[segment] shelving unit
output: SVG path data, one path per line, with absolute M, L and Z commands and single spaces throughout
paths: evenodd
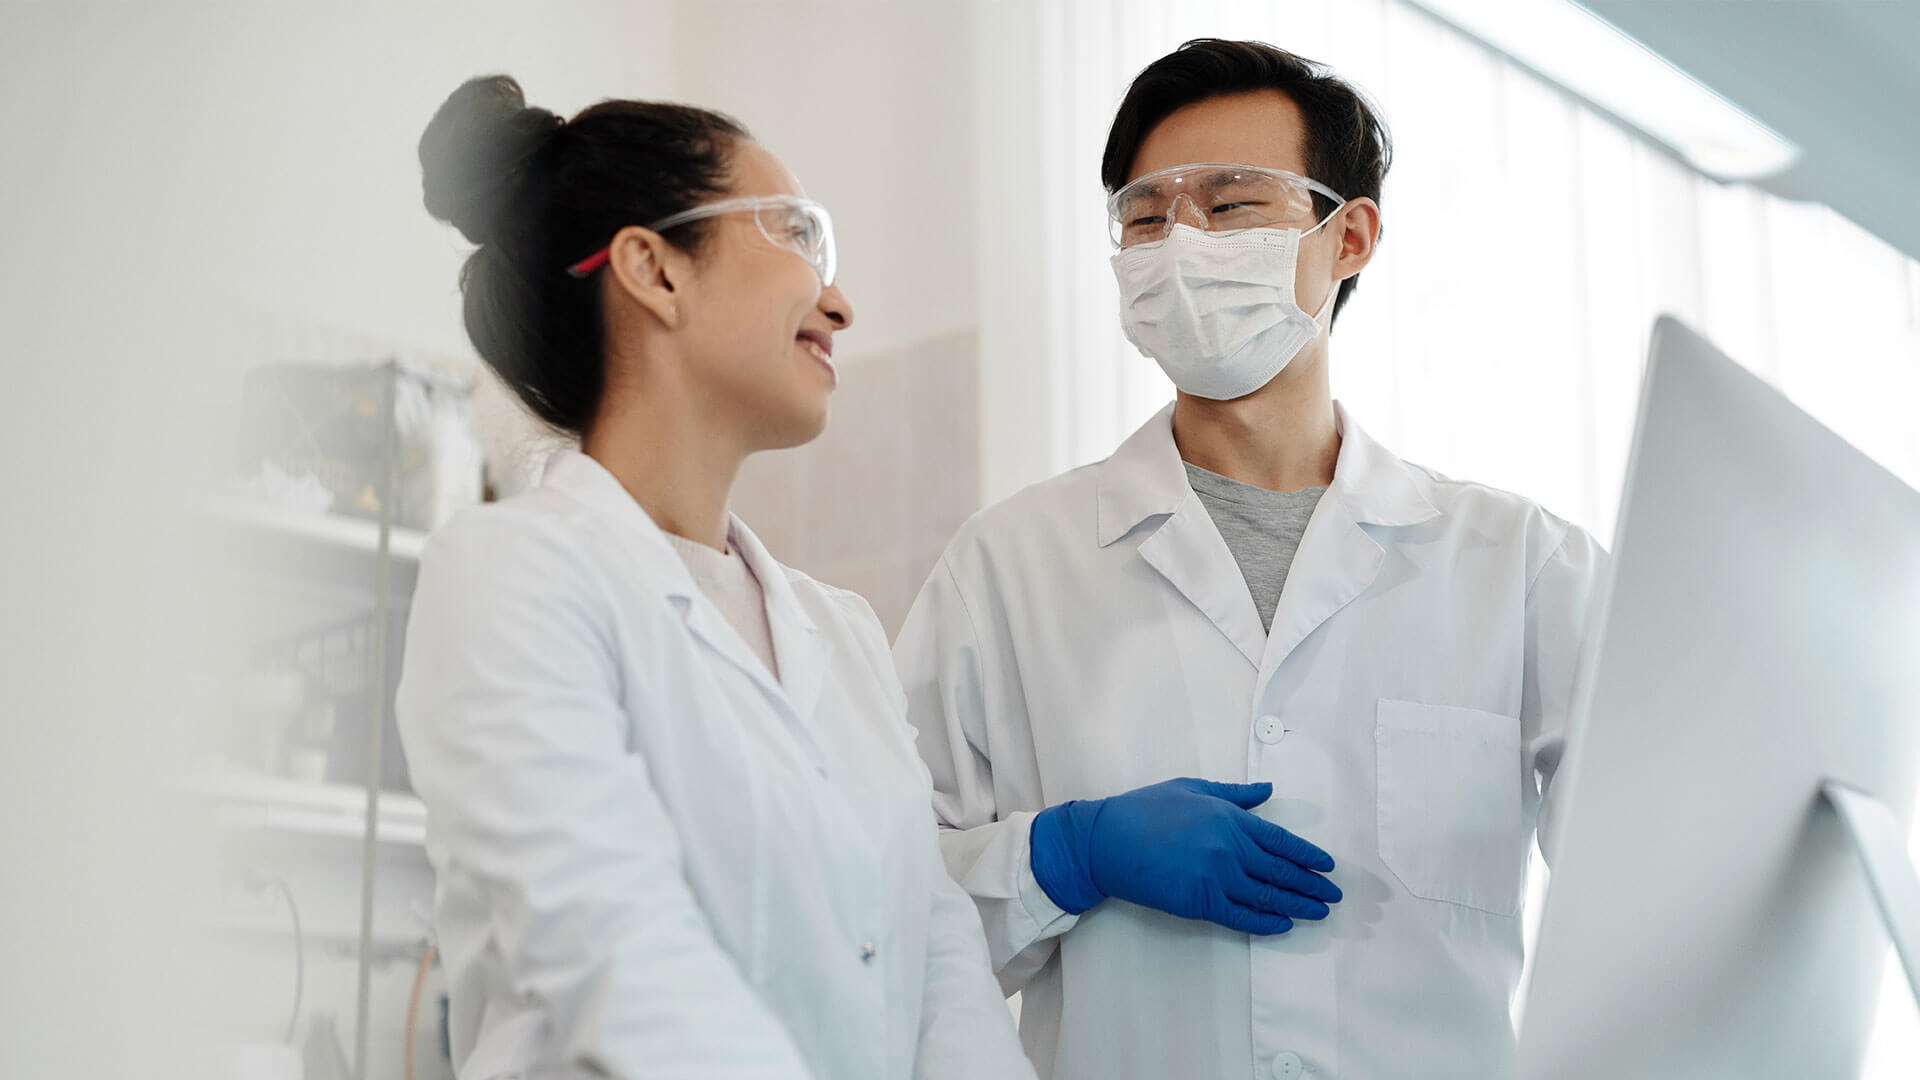
M 401 484 L 402 454 L 434 452 L 402 436 L 395 420 L 400 381 L 418 374 L 391 358 L 339 376 L 297 364 L 250 379 L 242 394 L 258 411 L 250 417 L 261 459 L 299 474 L 324 477 L 336 492 L 357 491 L 383 518 L 303 511 L 257 499 L 218 496 L 199 505 L 206 548 L 218 562 L 224 622 L 212 662 L 232 670 L 232 692 L 207 719 L 208 742 L 197 772 L 178 779 L 177 793 L 222 840 L 195 908 L 210 951 L 248 957 L 287 948 L 294 964 L 317 949 L 328 974 L 318 997 L 350 1033 L 353 1074 L 363 1079 L 385 1076 L 397 1050 L 375 1027 L 376 974 L 390 987 L 398 963 L 409 975 L 428 936 L 434 881 L 426 853 L 426 807 L 406 787 L 391 711 L 405 624 L 427 535 L 395 523 L 400 499 L 446 494 L 429 486 L 427 496 Z M 325 782 L 277 775 L 297 764 L 310 776 L 316 750 L 324 753 Z M 379 785 L 375 821 L 368 822 L 369 785 Z M 343 962 L 353 970 L 352 990 L 341 979 Z

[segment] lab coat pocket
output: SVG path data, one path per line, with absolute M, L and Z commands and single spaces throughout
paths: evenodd
M 1511 917 L 1518 909 L 1525 859 L 1521 795 L 1520 724 L 1515 718 L 1473 709 L 1383 699 L 1378 702 L 1376 733 L 1378 838 L 1381 859 L 1414 895 Z

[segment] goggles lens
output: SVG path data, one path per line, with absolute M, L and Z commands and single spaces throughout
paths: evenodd
M 754 209 L 755 221 L 761 233 L 771 242 L 794 251 L 809 261 L 824 286 L 832 286 L 837 270 L 837 256 L 831 218 L 825 207 L 808 200 L 779 196 L 759 198 Z
M 825 287 L 833 284 L 837 271 L 837 256 L 831 216 L 823 205 L 797 196 L 774 195 L 738 197 L 701 205 L 653 222 L 646 227 L 657 232 L 692 221 L 734 212 L 751 212 L 761 234 L 770 242 L 793 251 L 807 260 Z M 568 267 L 566 272 L 577 278 L 584 278 L 605 264 L 609 249 L 603 249 Z
M 1289 172 L 1235 164 L 1211 163 L 1179 166 L 1141 176 L 1114 193 L 1108 201 L 1110 239 L 1118 248 L 1165 239 L 1174 224 L 1187 224 L 1210 232 L 1262 227 L 1310 229 L 1324 219 L 1315 210 L 1313 197 L 1317 192 L 1339 206 L 1345 200 L 1323 184 Z

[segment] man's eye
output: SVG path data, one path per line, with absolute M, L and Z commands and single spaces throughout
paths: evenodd
M 1226 203 L 1215 206 L 1210 212 L 1215 214 L 1232 211 L 1255 205 L 1257 205 L 1251 201 Z
M 1158 224 L 1164 222 L 1165 218 L 1157 215 L 1137 217 L 1128 222 L 1129 226 L 1138 226 Z

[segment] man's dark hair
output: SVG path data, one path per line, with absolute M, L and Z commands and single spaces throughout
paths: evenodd
M 1298 107 L 1305 124 L 1305 165 L 1309 175 L 1347 198 L 1368 197 L 1379 203 L 1382 185 L 1391 164 L 1391 140 L 1385 124 L 1369 99 L 1322 65 L 1261 42 L 1203 38 L 1189 41 L 1144 69 L 1133 81 L 1115 115 L 1102 159 L 1102 180 L 1109 194 L 1126 184 L 1141 143 L 1157 124 L 1181 107 L 1220 96 L 1269 89 L 1283 92 Z M 1336 318 L 1357 285 L 1357 274 L 1342 281 L 1333 311 Z M 1317 193 L 1313 196 L 1316 213 L 1322 218 L 1333 210 L 1333 203 Z

